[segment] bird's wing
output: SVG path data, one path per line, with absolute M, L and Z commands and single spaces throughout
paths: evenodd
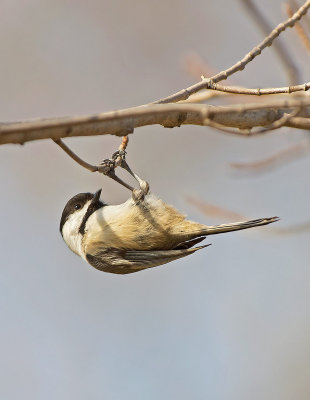
M 110 248 L 97 248 L 90 251 L 86 252 L 86 259 L 90 265 L 99 270 L 106 272 L 118 274 L 127 274 L 137 272 L 144 269 L 158 266 L 189 255 L 199 250 L 208 246 L 208 245 L 187 249 L 171 250 L 151 250 L 147 251 L 129 250 Z

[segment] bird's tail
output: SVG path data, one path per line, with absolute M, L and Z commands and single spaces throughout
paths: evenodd
M 205 235 L 211 235 L 228 232 L 246 229 L 258 226 L 261 226 L 269 224 L 277 221 L 280 219 L 277 217 L 273 217 L 269 218 L 263 218 L 259 219 L 233 223 L 206 227 L 205 231 Z

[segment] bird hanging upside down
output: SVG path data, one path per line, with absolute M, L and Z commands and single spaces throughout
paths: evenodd
M 113 167 L 111 170 L 111 177 L 132 190 L 132 197 L 122 204 L 118 205 L 108 205 L 100 201 L 101 188 L 95 194 L 87 193 L 80 193 L 69 200 L 63 211 L 60 223 L 60 230 L 64 240 L 70 249 L 84 259 L 92 266 L 101 271 L 119 274 L 127 274 L 158 266 L 189 255 L 209 245 L 193 247 L 210 235 L 245 229 L 265 225 L 277 221 L 277 217 L 259 219 L 215 226 L 208 226 L 191 221 L 173 207 L 165 203 L 149 191 L 149 185 L 132 172 L 123 157 L 120 166 L 126 169 L 139 183 L 141 189 L 135 190 L 115 176 Z

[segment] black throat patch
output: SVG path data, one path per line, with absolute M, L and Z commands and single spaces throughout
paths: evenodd
M 104 206 L 104 202 L 103 204 L 99 199 L 98 201 L 92 202 L 90 204 L 83 218 L 83 219 L 79 228 L 79 234 L 80 232 L 84 236 L 86 224 L 89 217 L 96 211 Z

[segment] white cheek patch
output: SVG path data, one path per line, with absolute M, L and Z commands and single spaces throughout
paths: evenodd
M 72 214 L 69 217 L 65 223 L 62 231 L 64 240 L 70 249 L 75 253 L 83 257 L 82 240 L 83 237 L 79 230 L 81 223 L 91 201 L 88 201 L 81 210 L 76 211 Z

